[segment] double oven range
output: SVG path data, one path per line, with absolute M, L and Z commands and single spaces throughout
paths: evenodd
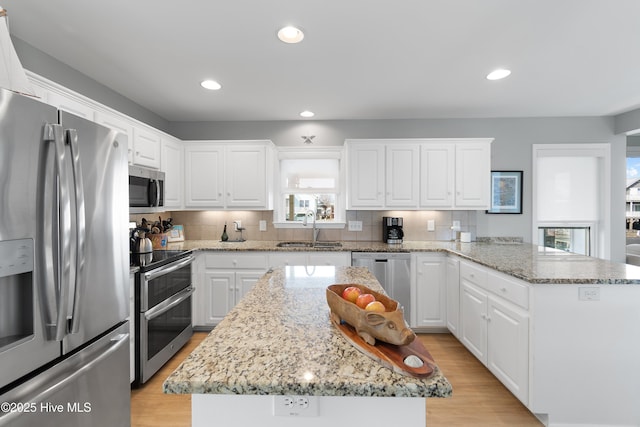
M 192 285 L 192 264 L 195 258 L 192 251 L 172 250 L 156 250 L 151 253 L 132 255 L 132 265 L 140 266 L 135 278 L 135 316 L 132 312 L 131 319 L 135 318 L 136 326 L 135 355 L 136 353 L 135 368 L 136 374 L 135 385 L 140 385 L 145 382 L 173 356 L 193 335 L 192 320 L 192 295 L 195 289 Z

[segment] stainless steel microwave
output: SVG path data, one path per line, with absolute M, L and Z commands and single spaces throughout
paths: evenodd
M 143 213 L 156 211 L 164 207 L 165 173 L 160 171 L 137 166 L 129 166 L 129 203 L 130 213 Z

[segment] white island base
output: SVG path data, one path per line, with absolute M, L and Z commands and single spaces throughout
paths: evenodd
M 310 405 L 317 405 L 317 416 L 313 407 L 308 407 L 310 416 L 303 415 L 307 410 L 291 411 L 299 415 L 274 415 L 274 403 L 281 400 L 283 396 L 263 395 L 192 394 L 192 427 L 241 426 L 280 427 L 351 427 L 360 425 L 379 426 L 401 425 L 405 427 L 426 427 L 426 399 L 418 397 L 370 397 L 348 396 L 311 396 Z

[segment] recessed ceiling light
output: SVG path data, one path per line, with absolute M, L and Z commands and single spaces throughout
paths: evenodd
M 205 80 L 201 82 L 201 86 L 206 89 L 213 90 L 217 90 L 221 89 L 222 86 L 217 82 L 213 80 Z
M 497 80 L 502 79 L 510 75 L 512 71 L 505 69 L 496 69 L 487 75 L 486 78 L 489 80 Z
M 315 114 L 313 112 L 306 110 L 302 112 L 301 111 L 300 116 L 306 118 L 310 118 L 314 116 Z
M 295 27 L 291 26 L 281 28 L 278 32 L 278 38 L 282 41 L 286 43 L 298 43 L 303 40 L 304 34 L 301 30 Z

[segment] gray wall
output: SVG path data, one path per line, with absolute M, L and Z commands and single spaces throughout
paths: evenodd
M 531 242 L 532 214 L 531 204 L 532 144 L 583 143 L 610 143 L 612 148 L 611 209 L 612 219 L 611 260 L 624 261 L 625 173 L 626 139 L 623 135 L 614 135 L 614 117 L 589 117 L 582 118 L 467 119 L 409 120 L 309 121 L 257 122 L 171 122 L 171 133 L 184 140 L 219 139 L 269 139 L 279 146 L 302 146 L 302 135 L 315 135 L 314 145 L 342 145 L 347 138 L 490 137 L 495 138 L 492 147 L 492 170 L 520 170 L 524 171 L 523 186 L 523 215 L 490 215 L 483 212 L 477 212 L 477 228 L 479 236 L 522 236 L 526 242 Z
M 39 50 L 18 38 L 12 37 L 13 44 L 24 68 L 76 92 L 160 130 L 168 132 L 169 122 L 156 114 L 142 107 L 125 97 Z

